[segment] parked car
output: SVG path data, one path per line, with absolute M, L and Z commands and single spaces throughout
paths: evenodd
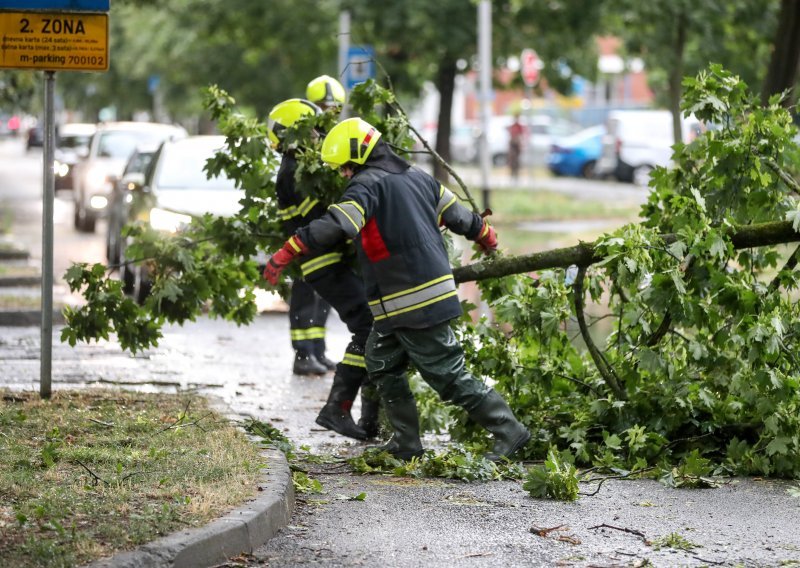
M 137 122 L 111 122 L 99 124 L 91 140 L 87 157 L 76 164 L 74 171 L 73 199 L 75 203 L 74 220 L 74 227 L 81 232 L 94 232 L 97 219 L 106 216 L 110 193 L 114 183 L 120 176 L 130 156 L 137 147 L 143 144 L 153 144 L 166 140 L 182 138 L 186 136 L 186 132 L 182 127 L 165 124 Z
M 26 150 L 29 151 L 33 148 L 39 148 L 43 147 L 44 143 L 44 130 L 42 124 L 38 124 L 28 129 L 26 137 Z
M 551 147 L 548 159 L 548 166 L 553 175 L 564 176 L 573 176 L 590 178 L 594 177 L 595 166 L 602 152 L 602 139 L 606 132 L 606 128 L 603 124 L 587 128 L 572 135 L 561 139 Z
M 527 138 L 522 150 L 521 161 L 522 165 L 546 165 L 551 146 L 562 137 L 575 133 L 580 129 L 578 125 L 566 120 L 541 114 L 537 114 L 530 117 L 524 115 L 520 117 L 520 121 L 527 132 Z M 496 166 L 504 166 L 508 164 L 508 156 L 510 137 L 509 129 L 515 118 L 510 115 L 490 117 L 488 132 L 488 147 L 492 163 Z M 479 142 L 476 138 L 476 147 Z
M 165 141 L 153 156 L 145 174 L 141 187 L 134 188 L 128 211 L 128 222 L 140 221 L 148 223 L 153 229 L 170 233 L 178 232 L 190 223 L 193 217 L 209 213 L 220 216 L 229 216 L 239 211 L 243 191 L 235 187 L 235 182 L 223 174 L 209 179 L 204 169 L 206 163 L 225 143 L 225 136 L 191 136 L 184 139 Z M 143 302 L 149 292 L 151 281 L 146 263 L 126 264 L 126 242 L 121 240 L 120 260 L 123 264 L 119 273 L 125 285 L 137 301 Z
M 622 181 L 632 182 L 645 187 L 649 182 L 650 174 L 655 167 L 660 166 L 666 167 L 670 165 L 674 146 L 673 120 L 671 112 L 664 110 L 621 110 L 610 112 L 606 121 L 607 133 L 602 140 L 602 154 L 596 166 L 596 175 L 601 176 L 613 176 Z M 682 128 L 683 142 L 690 142 L 702 129 L 700 122 L 693 117 L 682 119 Z
M 476 125 L 471 122 L 464 122 L 464 123 L 452 125 L 450 139 L 451 162 L 465 164 L 474 162 L 477 158 L 477 147 L 475 143 L 476 137 Z M 435 123 L 423 126 L 418 128 L 421 134 L 429 145 L 435 149 L 437 136 L 437 127 Z M 415 154 L 416 158 L 420 161 L 430 161 L 430 154 Z M 417 152 L 421 152 L 425 149 L 421 142 L 416 142 L 414 149 Z
M 121 176 L 113 186 L 109 201 L 106 240 L 106 254 L 109 264 L 114 265 L 119 264 L 122 245 L 122 229 L 129 219 L 129 209 L 135 193 L 143 188 L 147 169 L 158 149 L 154 144 L 136 149 L 129 159 Z M 132 286 L 132 281 L 128 286 Z
M 55 190 L 73 189 L 74 180 L 74 168 L 77 163 L 88 156 L 90 140 L 96 130 L 96 125 L 88 123 L 65 123 L 58 130 L 54 155 Z

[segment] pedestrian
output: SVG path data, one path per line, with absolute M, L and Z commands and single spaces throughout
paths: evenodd
M 294 282 L 301 281 L 324 302 L 334 308 L 352 335 L 341 362 L 335 365 L 335 372 L 328 400 L 317 416 L 316 423 L 345 436 L 363 440 L 378 435 L 378 395 L 362 395 L 362 413 L 357 425 L 352 418 L 351 408 L 360 388 L 368 382 L 364 357 L 366 341 L 372 326 L 373 319 L 367 303 L 363 283 L 345 259 L 344 246 L 307 255 L 300 266 L 303 278 L 296 278 Z M 325 214 L 327 206 L 312 195 L 304 195 L 297 188 L 295 179 L 298 145 L 284 140 L 286 129 L 292 127 L 301 118 L 319 114 L 321 109 L 309 101 L 302 99 L 291 99 L 274 106 L 269 115 L 268 134 L 273 146 L 283 155 L 276 179 L 276 194 L 284 226 L 290 235 L 307 223 Z M 306 296 L 307 305 L 295 307 L 297 313 L 311 314 L 317 306 Z M 289 306 L 295 304 L 293 296 Z M 293 294 L 297 287 L 293 284 Z
M 354 240 L 369 303 L 375 321 L 366 346 L 366 366 L 377 387 L 394 435 L 382 448 L 402 460 L 422 455 L 417 407 L 405 373 L 410 363 L 442 399 L 463 408 L 472 419 L 494 435 L 494 447 L 487 457 L 495 461 L 508 458 L 527 443 L 531 434 L 515 417 L 502 397 L 466 370 L 463 350 L 449 323 L 462 312 L 440 225 L 473 240 L 487 253 L 497 250 L 496 231 L 483 219 L 460 204 L 455 195 L 429 175 L 412 166 L 392 151 L 377 129 L 358 117 L 339 122 L 325 137 L 321 151 L 323 161 L 350 180 L 341 200 L 327 209 L 327 214 L 299 229 L 270 260 L 263 274 L 274 286 L 281 271 L 296 258 L 329 250 L 345 240 Z
M 521 162 L 521 158 L 524 142 L 524 138 L 526 130 L 520 121 L 520 116 L 518 112 L 513 115 L 513 123 L 508 127 L 509 135 L 508 162 L 511 175 L 514 180 L 518 179 Z

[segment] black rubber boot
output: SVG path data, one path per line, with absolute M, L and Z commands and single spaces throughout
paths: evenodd
M 380 403 L 376 393 L 365 394 L 365 387 L 362 385 L 361 394 L 361 416 L 358 421 L 358 425 L 363 428 L 369 438 L 373 438 L 377 436 L 379 431 L 379 413 Z
M 469 413 L 470 418 L 494 435 L 494 443 L 493 450 L 484 455 L 488 459 L 495 462 L 505 459 L 510 459 L 513 454 L 523 447 L 531 439 L 531 434 L 514 416 L 511 410 L 503 398 L 495 390 L 490 390 L 488 394 L 484 397 L 476 408 Z
M 317 361 L 325 367 L 326 367 L 328 371 L 332 371 L 336 369 L 337 364 L 333 361 L 329 359 L 323 354 L 316 356 Z
M 336 432 L 344 436 L 360 440 L 368 439 L 367 433 L 355 423 L 350 412 L 354 399 L 359 387 L 359 381 L 347 380 L 337 373 L 334 377 L 328 400 L 316 418 L 316 423 L 325 428 Z
M 392 438 L 385 444 L 374 448 L 380 451 L 387 451 L 395 457 L 402 460 L 409 460 L 413 457 L 421 456 L 424 452 L 419 435 L 419 419 L 415 399 L 411 397 L 385 403 L 385 411 L 388 419 L 394 431 Z
M 293 373 L 299 375 L 325 375 L 329 370 L 323 365 L 312 355 L 304 355 L 297 352 L 293 367 Z

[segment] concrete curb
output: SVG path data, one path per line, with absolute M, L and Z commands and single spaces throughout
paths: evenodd
M 0 326 L 17 327 L 36 326 L 40 326 L 42 321 L 41 310 L 16 310 L 0 309 Z M 65 320 L 61 309 L 53 311 L 53 324 L 58 325 L 64 324 Z
M 0 276 L 0 288 L 9 287 L 14 287 L 35 286 L 41 284 L 41 276 Z
M 30 260 L 30 254 L 27 250 L 19 249 L 0 249 L 0 260 Z
M 281 451 L 274 449 L 264 449 L 261 454 L 267 464 L 265 475 L 259 487 L 260 495 L 241 507 L 202 527 L 176 532 L 131 551 L 123 552 L 112 557 L 99 560 L 85 566 L 84 568 L 202 568 L 216 565 L 242 553 L 250 553 L 265 543 L 289 523 L 294 507 L 295 499 L 292 476 L 287 459 Z M 235 420 L 239 420 L 240 416 L 233 416 L 229 408 L 220 410 L 218 401 L 211 400 L 211 405 Z

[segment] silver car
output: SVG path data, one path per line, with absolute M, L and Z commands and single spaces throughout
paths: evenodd
M 156 144 L 166 140 L 184 138 L 188 134 L 182 127 L 165 124 L 136 122 L 113 122 L 99 124 L 91 140 L 87 157 L 74 166 L 73 197 L 75 205 L 74 218 L 74 227 L 81 232 L 94 232 L 97 219 L 106 216 L 111 192 L 114 183 L 120 177 L 129 158 L 136 148 L 143 145 Z

